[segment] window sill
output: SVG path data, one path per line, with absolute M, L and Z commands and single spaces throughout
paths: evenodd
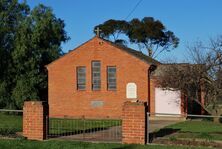
M 117 89 L 107 89 L 107 91 L 117 91 Z

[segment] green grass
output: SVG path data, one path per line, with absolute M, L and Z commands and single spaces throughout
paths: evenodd
M 14 115 L 12 115 L 0 113 L 0 135 L 13 135 L 17 132 L 21 132 L 22 130 L 22 116 Z
M 49 141 L 31 141 L 20 139 L 22 140 L 17 139 L 9 140 L 4 139 L 0 139 L 0 148 L 4 149 L 8 148 L 19 149 L 208 149 L 204 147 L 184 147 L 180 146 L 154 145 L 125 145 L 121 144 L 101 143 L 88 143 L 84 142 L 66 141 L 51 140 Z
M 183 122 L 175 124 L 165 127 L 165 128 L 178 130 L 174 136 L 174 137 L 181 138 L 199 139 L 203 139 L 211 141 L 212 140 L 222 140 L 222 124 L 219 123 L 215 123 L 211 121 L 187 121 Z
M 72 119 L 64 118 L 66 119 L 56 118 L 50 118 L 49 123 L 50 128 L 49 131 L 50 135 L 57 135 L 65 133 L 80 133 L 83 131 L 94 131 L 108 128 L 112 126 L 117 126 L 121 125 L 121 121 L 119 120 L 97 120 L 77 119 Z M 22 116 L 5 114 L 4 113 L 0 113 L 0 135 L 13 135 L 17 132 L 21 132 L 22 130 Z
M 179 129 L 180 129 L 180 132 L 192 132 L 196 133 L 194 132 L 205 133 L 215 133 L 219 132 L 222 133 L 222 124 L 218 123 L 216 123 L 209 121 L 186 121 L 184 122 L 183 122 L 171 125 L 166 127 L 166 128 Z
M 50 123 L 49 134 L 54 135 L 65 133 L 80 133 L 84 131 L 95 131 L 99 130 L 106 129 L 113 126 L 120 126 L 121 124 L 121 120 L 101 120 L 91 119 L 93 120 L 85 119 L 66 119 L 54 118 L 50 118 L 49 123 Z
M 81 133 L 84 131 L 95 131 L 105 129 L 113 126 L 117 126 L 121 125 L 121 121 L 119 120 L 101 120 L 67 119 L 60 119 L 50 118 L 50 129 L 49 134 L 55 136 L 53 135 L 70 134 Z M 174 137 L 179 138 L 201 139 L 210 140 L 222 140 L 222 124 L 216 123 L 214 123 L 210 121 L 187 121 L 175 124 L 166 127 L 164 128 L 176 129 L 180 130 L 178 131 L 174 134 Z M 16 132 L 21 132 L 22 130 L 22 116 L 15 115 L 11 115 L 0 113 L 0 135 L 4 135 L 8 136 L 11 135 L 15 135 Z

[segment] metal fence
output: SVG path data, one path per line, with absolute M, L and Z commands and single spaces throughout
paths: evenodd
M 122 121 L 119 119 L 93 119 L 77 118 L 79 119 L 73 118 L 48 118 L 49 127 L 48 130 L 48 138 L 53 138 L 66 139 L 83 141 L 102 142 L 121 142 L 122 134 Z
M 0 109 L 0 137 L 18 137 L 22 136 L 22 119 L 23 111 L 21 110 L 14 110 L 4 109 Z
M 160 113 L 147 113 L 147 138 L 149 138 L 148 143 L 166 144 L 197 145 L 201 145 L 213 147 L 217 147 L 222 148 L 222 116 L 202 115 L 191 115 L 193 114 L 185 115 L 172 114 Z

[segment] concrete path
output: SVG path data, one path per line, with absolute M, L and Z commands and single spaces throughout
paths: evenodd
M 115 126 L 104 130 L 98 130 L 87 133 L 75 134 L 77 135 L 61 136 L 57 137 L 57 139 L 61 139 L 76 140 L 82 141 L 99 142 L 121 142 L 122 134 L 121 126 Z M 169 125 L 171 125 L 182 121 L 176 120 L 150 120 L 149 127 L 149 133 L 151 133 L 155 131 L 156 130 L 160 129 Z
M 151 133 L 155 131 L 156 130 L 163 128 L 167 126 L 181 122 L 183 121 L 180 120 L 150 120 L 149 131 L 149 133 Z
M 57 137 L 58 139 L 62 139 L 77 140 L 82 141 L 99 142 L 110 142 L 117 143 L 121 142 L 122 134 L 121 126 L 113 126 L 115 127 L 111 127 L 105 130 L 101 130 L 93 131 L 88 133 L 76 134 L 77 135 L 63 136 Z

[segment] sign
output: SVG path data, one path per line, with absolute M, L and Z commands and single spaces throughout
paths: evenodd
M 134 83 L 128 83 L 126 87 L 126 98 L 131 99 L 136 99 L 137 97 L 137 85 Z
M 91 101 L 91 107 L 95 108 L 97 107 L 101 107 L 105 104 L 104 103 L 103 101 Z

